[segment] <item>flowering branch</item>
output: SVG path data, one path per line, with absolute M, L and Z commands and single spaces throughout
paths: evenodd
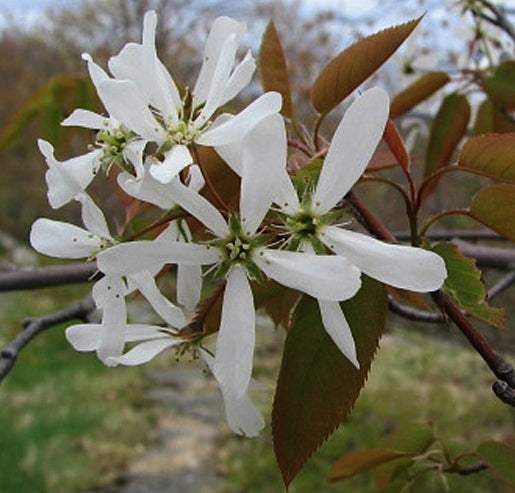
M 32 339 L 45 330 L 61 323 L 67 322 L 76 319 L 87 321 L 90 314 L 95 308 L 92 297 L 89 295 L 82 300 L 65 309 L 37 318 L 28 318 L 22 322 L 23 330 L 0 352 L 0 383 L 13 367 L 19 353 Z

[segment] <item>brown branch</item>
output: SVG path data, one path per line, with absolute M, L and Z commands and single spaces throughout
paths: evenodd
M 45 330 L 61 323 L 70 321 L 76 319 L 87 321 L 89 314 L 94 310 L 95 306 L 92 297 L 89 295 L 78 303 L 76 303 L 67 308 L 41 317 L 27 319 L 22 322 L 23 330 L 0 352 L 0 383 L 11 370 L 15 363 L 19 353 L 32 339 Z
M 389 294 L 388 299 L 388 303 L 390 311 L 409 320 L 431 323 L 436 323 L 441 324 L 446 322 L 445 318 L 440 313 L 432 312 L 425 310 L 421 310 L 401 303 Z
M 25 270 L 18 270 L 0 273 L 0 292 L 5 291 L 25 290 L 84 282 L 91 280 L 95 280 L 102 274 L 97 271 L 96 264 L 92 262 L 85 262 L 59 266 L 43 267 Z
M 495 232 L 485 229 L 480 230 L 448 230 L 429 233 L 425 236 L 430 240 L 443 241 L 457 239 L 472 241 L 489 240 L 493 240 L 506 241 L 506 239 Z M 411 239 L 411 233 L 407 231 L 392 232 L 396 238 L 403 241 L 407 241 Z

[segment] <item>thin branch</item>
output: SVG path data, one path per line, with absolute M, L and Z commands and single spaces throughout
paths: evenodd
M 27 319 L 22 322 L 23 330 L 0 352 L 0 383 L 11 370 L 15 363 L 19 353 L 32 339 L 45 330 L 61 323 L 70 321 L 76 319 L 87 321 L 89 314 L 94 310 L 95 306 L 92 297 L 89 295 L 81 301 L 62 310 L 40 317 Z
M 431 240 L 443 241 L 444 240 L 461 239 L 470 241 L 491 240 L 506 240 L 505 238 L 490 230 L 483 229 L 481 230 L 449 230 L 429 233 L 425 236 Z M 396 238 L 403 241 L 409 241 L 411 238 L 411 233 L 408 231 L 399 231 L 393 233 Z
M 0 292 L 5 291 L 25 290 L 84 282 L 96 279 L 98 275 L 101 275 L 97 270 L 96 264 L 92 262 L 85 262 L 59 266 L 41 267 L 28 270 L 18 270 L 0 273 Z
M 394 313 L 403 317 L 404 318 L 415 321 L 440 324 L 446 322 L 445 318 L 440 313 L 432 312 L 425 310 L 421 310 L 401 303 L 389 294 L 388 301 L 389 309 Z
M 501 278 L 496 284 L 492 286 L 488 292 L 488 299 L 491 300 L 491 299 L 510 287 L 515 281 L 515 269 Z
M 479 267 L 483 267 L 496 268 L 506 270 L 511 270 L 515 265 L 515 249 L 491 247 L 480 245 L 475 245 L 459 240 L 455 240 L 453 243 L 458 246 L 462 254 L 468 257 L 475 258 Z

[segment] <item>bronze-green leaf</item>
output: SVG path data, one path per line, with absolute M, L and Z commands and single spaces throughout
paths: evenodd
M 444 259 L 448 275 L 444 284 L 444 289 L 452 294 L 462 308 L 472 315 L 484 321 L 500 328 L 504 328 L 504 310 L 491 307 L 488 303 L 486 290 L 481 278 L 481 272 L 476 266 L 475 260 L 464 256 L 459 250 L 457 246 L 451 243 L 440 243 L 433 248 L 433 251 L 440 255 Z
M 262 84 L 265 91 L 277 91 L 282 95 L 283 103 L 281 113 L 285 118 L 292 118 L 293 114 L 293 107 L 292 103 L 290 85 L 286 59 L 279 35 L 274 23 L 271 19 L 263 35 L 259 53 L 260 73 Z
M 459 156 L 458 163 L 459 165 L 468 167 L 488 176 L 510 182 L 515 182 L 515 133 L 504 133 L 502 134 L 493 134 L 481 135 L 470 138 L 463 147 Z
M 391 102 L 390 117 L 394 119 L 406 113 L 421 102 L 428 98 L 450 81 L 449 75 L 444 72 L 431 72 L 423 75 L 395 96 Z
M 495 473 L 510 483 L 515 486 L 515 448 L 509 446 L 503 443 L 494 441 L 487 441 L 479 444 L 477 451 L 483 459 Z
M 515 108 L 515 60 L 509 60 L 499 65 L 492 76 L 484 80 L 483 81 L 483 88 L 490 98 L 497 104 L 509 109 Z
M 378 466 L 407 455 L 407 453 L 387 448 L 378 448 L 352 452 L 347 454 L 332 464 L 329 476 L 328 477 L 329 481 L 338 481 L 346 479 L 360 473 L 374 468 Z
M 470 208 L 471 216 L 475 219 L 511 241 L 515 243 L 515 185 L 508 183 L 499 183 L 484 188 L 477 193 L 473 198 Z
M 306 296 L 298 304 L 293 315 L 292 324 L 287 336 L 276 391 L 272 416 L 272 426 L 275 453 L 285 484 L 289 484 L 314 452 L 334 431 L 350 412 L 364 384 L 385 325 L 387 308 L 386 288 L 382 284 L 362 275 L 363 286 L 354 298 L 341 304 L 347 320 L 352 330 L 361 367 L 358 371 L 339 350 L 325 330 L 321 318 L 317 301 Z
M 494 104 L 490 99 L 486 99 L 480 104 L 476 115 L 476 119 L 474 125 L 474 134 L 499 133 L 515 132 L 515 123 L 511 122 Z
M 328 63 L 321 71 L 312 85 L 311 94 L 311 101 L 315 109 L 322 115 L 327 114 L 349 95 L 381 66 L 398 48 L 420 22 L 421 17 L 406 23 L 389 28 L 362 39 L 352 45 L 343 51 Z
M 456 148 L 466 131 L 470 116 L 470 106 L 465 96 L 455 93 L 449 95 L 444 99 L 440 108 L 432 124 L 427 150 L 426 159 L 425 177 L 430 176 L 433 172 L 449 163 Z

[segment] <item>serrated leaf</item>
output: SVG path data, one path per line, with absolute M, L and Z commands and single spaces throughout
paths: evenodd
M 352 45 L 343 51 L 328 63 L 318 75 L 311 88 L 311 101 L 313 106 L 319 114 L 324 115 L 328 113 L 349 95 L 379 68 L 398 48 L 420 22 L 421 17 L 406 23 L 389 28 L 362 39 Z
M 371 449 L 349 453 L 344 456 L 332 464 L 328 480 L 331 481 L 338 481 L 346 479 L 367 470 L 373 469 L 378 466 L 401 457 L 406 457 L 406 453 L 387 448 L 380 448 L 376 449 Z
M 473 197 L 470 209 L 471 216 L 475 219 L 506 238 L 515 243 L 515 185 L 507 183 L 500 183 L 491 185 L 482 189 Z
M 374 280 L 362 275 L 362 288 L 353 299 L 341 304 L 354 336 L 361 367 L 358 371 L 337 348 L 323 327 L 317 301 L 305 295 L 295 309 L 290 330 L 286 339 L 281 367 L 277 385 L 272 416 L 273 441 L 277 461 L 286 485 L 290 483 L 316 449 L 329 437 L 350 412 L 364 384 L 386 322 L 387 302 L 385 286 Z
M 492 134 L 476 136 L 469 139 L 462 148 L 458 161 L 459 165 L 468 167 L 483 173 L 488 176 L 510 182 L 515 182 L 515 133 L 505 133 L 503 134 Z
M 384 442 L 385 447 L 405 452 L 411 456 L 422 454 L 434 443 L 435 439 L 434 432 L 431 426 L 421 423 L 412 423 L 398 429 L 387 437 Z M 402 487 L 406 486 L 407 481 L 398 477 L 401 474 L 411 465 L 410 457 L 398 459 L 391 463 L 380 466 L 374 472 L 375 483 L 377 491 L 383 491 L 386 487 L 395 483 L 399 485 L 400 490 L 392 489 L 392 491 L 402 491 Z
M 474 134 L 498 133 L 515 132 L 515 123 L 511 122 L 493 103 L 490 99 L 485 99 L 480 105 L 477 112 L 474 127 Z
M 479 454 L 495 473 L 513 485 L 515 485 L 515 448 L 509 446 L 503 443 L 494 441 L 486 441 L 478 446 L 477 451 Z
M 272 19 L 268 24 L 263 35 L 259 53 L 260 73 L 262 84 L 265 91 L 274 91 L 278 92 L 282 95 L 283 103 L 281 113 L 285 118 L 293 118 L 293 109 L 289 77 L 286 58 L 277 30 Z
M 451 243 L 440 243 L 431 249 L 441 256 L 445 262 L 448 276 L 444 283 L 444 289 L 453 295 L 462 309 L 476 317 L 500 328 L 504 327 L 504 310 L 489 306 L 487 299 L 487 293 L 484 285 L 481 279 L 481 272 L 476 266 L 475 260 L 464 256 L 459 250 L 457 246 Z
M 383 137 L 389 148 L 399 164 L 403 169 L 408 170 L 410 165 L 410 158 L 403 141 L 401 136 L 392 119 L 390 118 L 387 122 L 385 129 L 384 135 Z
M 430 134 L 426 156 L 426 164 L 424 177 L 429 176 L 435 171 L 449 163 L 456 148 L 466 131 L 470 116 L 470 106 L 465 96 L 455 93 L 449 95 L 444 99 L 440 108 L 432 124 Z
M 391 101 L 390 116 L 393 119 L 405 114 L 420 103 L 428 98 L 450 81 L 449 75 L 444 72 L 431 72 L 423 75 L 395 96 Z
M 483 89 L 495 103 L 509 109 L 515 108 L 515 60 L 508 60 L 508 61 L 501 63 L 496 69 L 493 75 L 483 81 Z

